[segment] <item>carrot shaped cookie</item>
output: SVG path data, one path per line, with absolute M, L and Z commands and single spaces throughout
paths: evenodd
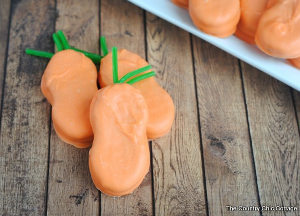
M 94 95 L 97 91 L 97 70 L 92 61 L 83 54 L 72 50 L 64 50 L 55 54 L 51 59 L 46 68 L 41 81 L 41 89 L 44 95 L 52 106 L 52 115 L 53 125 L 57 134 L 62 140 L 79 148 L 84 148 L 89 147 L 93 139 L 93 132 L 90 124 L 89 113 L 90 104 Z
M 150 72 L 131 79 L 125 84 L 126 78 L 118 80 L 117 52 L 116 48 L 113 48 L 113 56 L 114 60 L 113 73 L 113 84 L 107 86 L 99 90 L 95 95 L 92 101 L 90 109 L 90 118 L 94 134 L 94 141 L 89 156 L 89 167 L 93 181 L 96 187 L 104 193 L 113 196 L 122 196 L 133 192 L 140 184 L 149 170 L 150 162 L 150 156 L 146 130 L 148 119 L 148 107 L 146 101 L 140 91 L 130 85 L 143 79 L 148 79 L 156 73 Z
M 232 35 L 235 31 L 240 18 L 240 0 L 189 0 L 189 12 L 192 20 L 196 27 L 208 34 L 223 38 Z
M 154 77 L 149 78 L 133 84 L 133 87 L 139 89 L 144 97 L 148 107 L 149 111 L 149 119 L 147 123 L 147 137 L 150 139 L 154 139 L 162 136 L 169 132 L 171 128 L 174 119 L 175 111 L 173 101 L 169 94 L 156 82 Z M 127 74 L 131 71 L 133 71 L 143 67 L 147 67 L 148 63 L 144 59 L 137 55 L 124 49 L 123 49 L 118 52 L 118 60 L 119 78 Z M 110 53 L 102 59 L 101 62 L 99 80 L 101 88 L 102 87 L 113 84 L 112 69 L 112 54 Z
M 261 17 L 258 26 L 256 33 L 255 40 L 258 47 L 264 52 L 274 57 L 289 59 L 296 58 L 300 57 L 300 0 L 279 0 L 275 1 L 273 0 L 269 5 L 270 8 L 265 11 Z
M 150 160 L 150 156 L 146 132 L 146 128 L 148 117 L 148 109 L 144 98 L 138 90 L 128 84 L 117 84 L 110 85 L 100 90 L 96 93 L 91 105 L 90 117 L 95 137 L 93 143 L 89 156 L 89 165 L 92 178 L 96 187 L 104 193 L 113 196 L 120 196 L 128 194 L 138 187 L 149 170 Z
M 242 0 L 240 1 L 241 7 L 241 15 L 235 35 L 241 39 L 251 44 L 255 44 L 255 35 L 259 20 L 265 10 L 266 10 L 269 0 Z

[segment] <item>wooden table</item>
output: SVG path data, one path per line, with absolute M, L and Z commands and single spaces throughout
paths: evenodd
M 181 215 L 296 215 L 300 215 L 300 143 L 299 134 L 300 94 L 285 85 L 205 42 L 170 24 L 122 0 L 90 0 L 86 1 L 72 0 L 0 0 L 0 78 L 1 112 L 0 165 L 0 215 Z M 94 186 L 91 180 L 88 168 L 88 150 L 77 149 L 59 140 L 51 124 L 51 107 L 43 96 L 40 90 L 40 80 L 48 60 L 24 55 L 24 49 L 28 47 L 49 51 L 54 51 L 51 34 L 61 28 L 68 37 L 71 44 L 93 52 L 99 52 L 98 39 L 101 34 L 107 37 L 109 47 L 116 46 L 130 50 L 146 58 L 156 71 L 158 82 L 172 95 L 176 108 L 176 117 L 172 130 L 167 136 L 150 142 L 151 156 L 151 169 L 142 184 L 133 194 L 119 198 L 113 198 L 100 193 Z M 229 211 L 229 206 L 265 206 L 296 206 L 299 211 Z

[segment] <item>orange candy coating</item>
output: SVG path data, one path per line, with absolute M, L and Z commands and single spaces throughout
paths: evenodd
M 189 0 L 189 12 L 192 20 L 197 28 L 208 34 L 223 38 L 232 35 L 235 31 L 240 18 L 240 0 Z
M 148 119 L 148 108 L 145 100 L 140 91 L 128 84 L 114 84 L 101 89 L 95 95 L 92 101 L 90 109 L 90 118 L 94 134 L 94 139 L 92 147 L 89 154 L 89 165 L 91 176 L 96 187 L 104 193 L 113 196 L 120 196 L 128 194 L 138 187 L 149 170 L 150 162 L 150 156 L 148 142 L 146 134 L 146 126 Z
M 172 0 L 172 2 L 178 6 L 183 8 L 188 9 L 189 0 Z
M 270 8 L 266 10 L 260 19 L 255 38 L 256 43 L 259 48 L 264 52 L 274 57 L 291 59 L 289 58 L 296 58 L 300 56 L 300 0 L 279 0 L 275 1 L 272 1 L 269 5 Z
M 292 65 L 300 69 L 300 56 L 299 58 L 291 59 L 288 60 Z
M 235 35 L 248 43 L 253 44 L 255 43 L 255 35 L 259 20 L 264 11 L 266 10 L 269 0 L 242 0 L 240 1 L 241 7 L 241 15 Z
M 79 148 L 84 148 L 89 147 L 93 139 L 93 133 L 89 119 L 89 109 L 91 101 L 97 89 L 97 70 L 92 61 L 81 53 L 71 50 L 65 50 L 57 53 L 52 57 L 46 68 L 41 81 L 41 89 L 44 95 L 52 106 L 52 118 L 55 131 L 62 140 Z

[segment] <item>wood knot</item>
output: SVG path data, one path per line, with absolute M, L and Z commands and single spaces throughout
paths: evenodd
M 226 149 L 222 141 L 211 135 L 207 137 L 210 141 L 210 149 L 215 156 L 219 156 L 219 157 L 224 155 L 226 153 Z
M 88 189 L 84 189 L 86 190 L 76 195 L 70 195 L 69 197 L 70 199 L 74 199 L 75 201 L 76 206 L 80 205 L 85 198 L 88 193 Z

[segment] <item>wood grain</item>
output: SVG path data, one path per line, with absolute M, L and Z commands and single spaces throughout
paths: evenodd
M 243 63 L 242 67 L 244 79 L 246 100 L 248 105 L 248 112 L 254 155 L 256 166 L 259 192 L 262 205 L 281 206 L 295 206 L 300 207 L 300 148 L 299 144 L 300 142 L 297 124 L 295 116 L 295 112 L 292 101 L 290 88 L 287 86 L 257 70 L 248 65 Z M 286 212 L 281 211 L 277 212 L 263 212 L 264 215 L 299 215 L 299 212 Z
M 45 211 L 45 200 L 47 177 L 47 164 L 50 112 L 49 107 L 40 90 L 40 82 L 43 71 L 47 63 L 47 59 L 40 59 L 25 55 L 24 50 L 28 47 L 42 49 L 40 50 L 52 51 L 52 44 L 50 36 L 54 28 L 55 8 L 55 4 L 53 0 L 46 1 L 23 0 L 19 1 L 12 1 L 12 9 L 8 56 L 7 65 L 6 69 L 7 73 L 5 81 L 5 86 L 2 115 L 1 129 L 0 174 L 0 211 L 2 215 L 43 215 Z
M 113 46 L 117 46 L 119 49 L 124 48 L 136 53 L 145 58 L 145 45 L 144 28 L 144 24 L 143 11 L 137 7 L 125 1 L 119 0 L 101 0 L 101 35 L 106 37 L 108 46 L 110 48 Z
M 256 187 L 247 122 L 241 79 L 237 60 L 215 47 L 193 36 L 195 67 L 197 86 L 199 109 L 204 156 L 208 205 L 210 215 L 242 215 L 239 211 L 232 212 L 227 209 L 227 205 L 237 206 L 241 205 L 248 206 L 258 206 Z M 243 215 L 259 215 L 259 212 L 253 212 L 243 212 Z
M 0 53 L 0 98 L 2 98 L 3 85 L 4 83 L 3 82 L 5 69 L 5 65 L 7 58 L 7 51 L 8 37 L 9 25 L 10 13 L 10 9 L 11 1 L 9 0 L 3 0 L 1 1 L 0 14 L 0 48 L 1 46 Z M 2 100 L 0 100 L 0 108 L 1 106 Z M 0 111 L 1 113 L 1 109 Z
M 107 38 L 108 47 L 116 46 L 119 48 L 125 48 L 138 54 L 143 57 L 145 56 L 144 29 L 143 16 L 143 12 L 135 6 L 123 0 L 101 0 L 101 34 Z M 130 195 L 117 198 L 110 197 L 103 194 L 101 196 L 101 211 L 102 215 L 152 215 L 152 206 L 151 175 L 150 171 L 145 178 L 142 184 Z
M 293 91 L 294 105 L 290 88 L 246 64 L 241 63 L 242 81 L 237 59 L 192 36 L 192 44 L 189 34 L 158 18 L 139 9 L 126 1 L 118 0 L 89 0 L 85 1 L 67 0 L 1 0 L 0 7 L 0 96 L 3 100 L 0 127 L 0 215 L 186 215 L 260 215 L 260 212 L 230 212 L 225 206 L 230 205 L 259 206 L 258 197 L 262 205 L 275 206 L 296 206 L 300 210 L 300 139 L 299 135 L 300 103 L 300 92 Z M 100 193 L 94 186 L 91 180 L 88 168 L 88 149 L 77 149 L 60 141 L 51 125 L 50 106 L 40 91 L 40 80 L 48 60 L 25 55 L 24 51 L 27 47 L 48 51 L 55 51 L 51 35 L 57 29 L 62 29 L 68 37 L 72 45 L 94 52 L 99 52 L 98 40 L 101 32 L 107 39 L 109 47 L 125 48 L 147 58 L 157 73 L 157 81 L 172 95 L 176 108 L 176 117 L 171 133 L 152 142 L 153 168 L 148 174 L 142 184 L 133 194 L 118 198 L 110 197 Z M 263 211 L 262 216 L 277 215 L 297 216 L 300 212 Z
M 90 175 L 88 165 L 88 153 L 89 149 L 78 149 L 60 140 L 52 127 L 50 145 L 49 179 L 48 202 L 48 215 L 99 215 L 99 193 L 93 184 Z M 82 49 L 95 53 L 99 53 L 99 4 L 98 0 L 79 1 L 73 0 L 57 0 L 57 9 L 58 17 L 56 21 L 56 30 L 63 30 L 69 40 L 70 44 Z
M 155 211 L 156 215 L 206 215 L 205 200 L 200 145 L 200 140 L 198 124 L 197 108 L 194 81 L 192 55 L 189 34 L 182 30 L 152 15 L 147 13 L 147 32 L 148 58 L 149 62 L 157 73 L 157 81 L 169 92 L 173 99 L 176 109 L 175 121 L 169 134 L 159 139 L 153 141 L 153 173 L 155 205 Z

